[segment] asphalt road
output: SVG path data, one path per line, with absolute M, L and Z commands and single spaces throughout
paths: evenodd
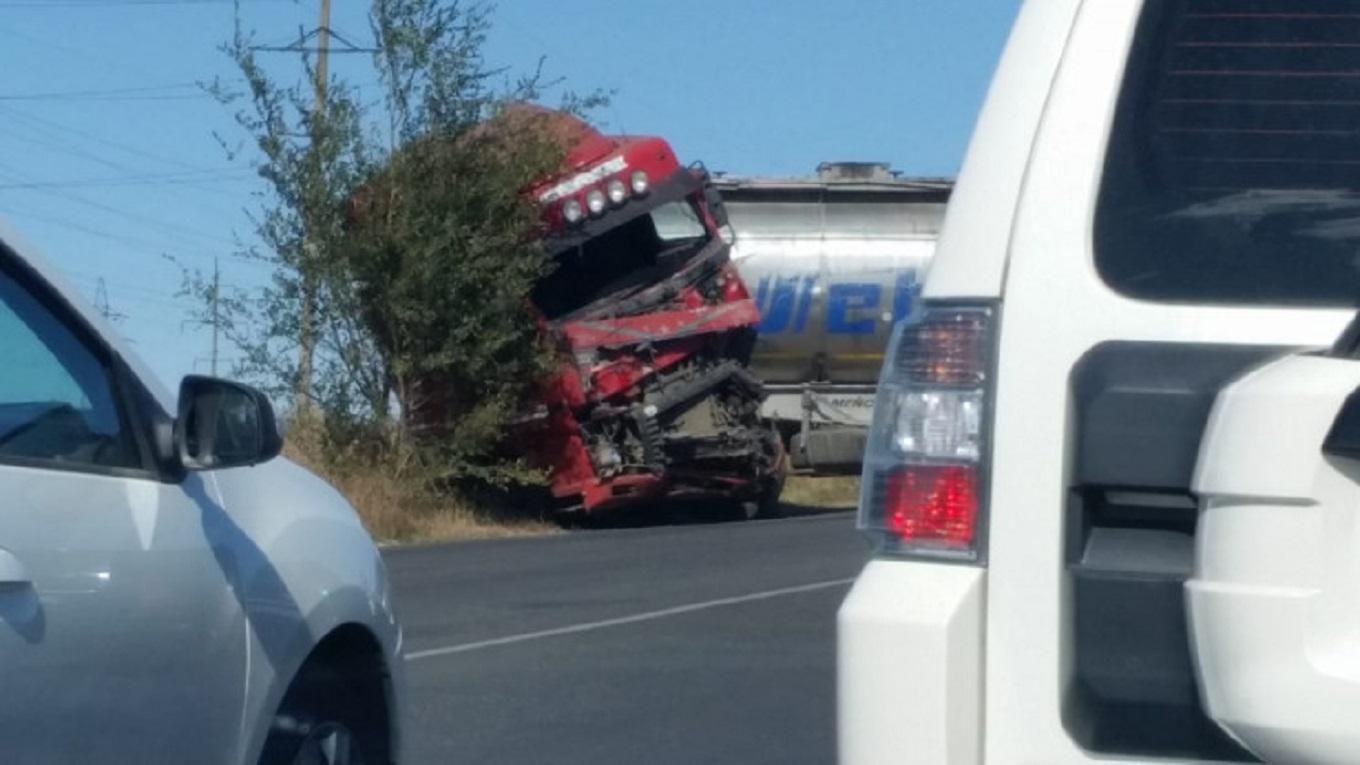
M 684 763 L 829 763 L 834 761 L 834 613 L 868 554 L 848 512 L 771 521 L 578 532 L 552 537 L 501 540 L 394 549 L 386 553 L 407 641 L 408 698 L 405 757 L 407 763 Z

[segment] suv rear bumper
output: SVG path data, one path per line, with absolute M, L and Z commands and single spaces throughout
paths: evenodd
M 969 566 L 878 559 L 870 562 L 856 581 L 838 614 L 838 708 L 839 762 L 843 765 L 914 762 L 935 765 L 979 765 L 982 761 L 983 642 L 986 570 Z

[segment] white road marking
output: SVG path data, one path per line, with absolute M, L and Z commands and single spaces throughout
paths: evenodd
M 853 582 L 854 578 L 844 578 L 801 585 L 682 605 L 674 607 L 592 622 L 581 623 L 555 628 L 448 646 L 415 651 L 405 654 L 405 661 L 411 661 L 473 651 L 485 648 L 591 631 L 611 627 L 653 620 L 720 607 L 758 601 L 827 589 L 847 585 Z

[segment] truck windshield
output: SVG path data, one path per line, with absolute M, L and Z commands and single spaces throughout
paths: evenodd
M 692 200 L 665 203 L 648 214 L 641 215 L 588 240 L 581 245 L 558 255 L 555 270 L 535 287 L 533 298 L 536 305 L 549 320 L 561 318 L 595 302 L 628 291 L 630 287 L 649 285 L 677 270 L 702 248 L 710 239 Z
M 1351 306 L 1360 300 L 1360 149 L 1355 126 L 1360 113 L 1360 47 L 1353 45 L 1357 18 L 1324 13 L 1296 0 L 1253 0 L 1248 14 L 1218 2 L 1171 0 L 1147 5 L 1134 45 L 1114 125 L 1096 219 L 1096 264 L 1105 281 L 1120 292 L 1143 299 L 1193 302 Z

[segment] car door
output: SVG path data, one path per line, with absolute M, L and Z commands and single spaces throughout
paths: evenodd
M 175 482 L 155 470 L 148 446 L 148 409 L 114 354 L 60 297 L 0 245 L 0 460 L 0 718 L 0 759 L 8 763 L 213 763 L 237 759 L 246 655 L 245 624 L 231 586 L 230 556 L 216 553 L 213 539 L 231 526 L 215 498 L 211 474 L 192 473 Z

